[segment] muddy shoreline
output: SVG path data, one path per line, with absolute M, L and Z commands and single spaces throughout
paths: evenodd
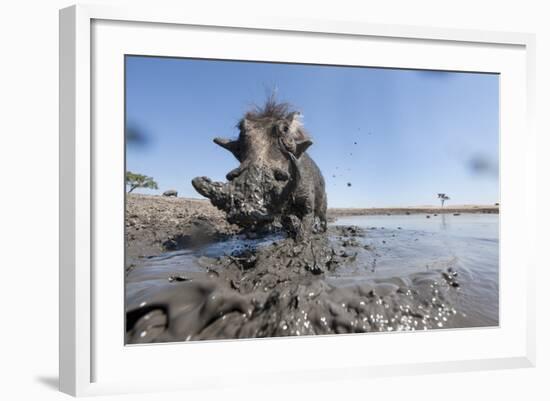
M 331 225 L 327 234 L 315 234 L 307 244 L 298 244 L 282 233 L 257 237 L 246 235 L 225 221 L 224 215 L 206 201 L 154 196 L 129 195 L 126 228 L 127 247 L 126 272 L 126 343 L 137 343 L 350 333 L 403 330 L 414 330 L 491 325 L 495 322 L 471 321 L 456 309 L 460 295 L 462 274 L 451 260 L 441 259 L 436 266 L 426 266 L 425 270 L 381 278 L 376 277 L 377 266 L 389 251 L 422 239 L 423 233 L 412 232 L 401 238 L 401 227 L 393 231 L 382 227 L 361 228 L 350 225 Z M 223 250 L 214 255 L 207 249 L 222 245 Z
M 128 194 L 127 199 L 125 240 L 126 248 L 127 268 L 140 258 L 159 255 L 164 252 L 191 247 L 226 238 L 241 232 L 240 228 L 227 222 L 225 213 L 212 206 L 209 200 L 184 198 L 176 198 L 152 195 Z M 328 208 L 328 219 L 333 222 L 337 217 L 349 216 L 424 214 L 428 215 L 439 214 L 471 213 L 499 214 L 499 206 L 491 205 L 466 205 L 458 207 L 446 206 L 445 208 L 433 207 L 383 208 Z

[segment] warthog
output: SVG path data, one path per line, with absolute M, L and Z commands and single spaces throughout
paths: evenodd
M 271 97 L 263 107 L 247 112 L 237 125 L 240 132 L 238 138 L 234 140 L 215 138 L 214 142 L 232 153 L 241 164 L 226 175 L 228 183 L 214 182 L 207 177 L 197 177 L 192 180 L 193 187 L 201 194 L 210 199 L 213 205 L 226 212 L 228 221 L 250 229 L 261 228 L 279 221 L 292 236 L 301 240 L 317 229 L 326 230 L 326 218 L 327 200 L 324 180 L 319 168 L 305 151 L 312 145 L 312 140 L 304 129 L 298 112 L 291 110 L 287 103 L 278 103 Z
M 172 189 L 164 191 L 162 195 L 168 197 L 176 197 L 178 196 L 178 192 L 175 190 Z

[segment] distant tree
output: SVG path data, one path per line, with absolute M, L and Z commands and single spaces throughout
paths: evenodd
M 149 177 L 141 174 L 137 174 L 127 170 L 126 175 L 126 184 L 129 188 L 128 192 L 131 193 L 134 189 L 138 188 L 159 189 L 157 184 L 152 177 Z
M 441 202 L 441 207 L 444 207 L 444 203 L 445 201 L 450 199 L 451 198 L 444 193 L 438 193 L 437 195 Z

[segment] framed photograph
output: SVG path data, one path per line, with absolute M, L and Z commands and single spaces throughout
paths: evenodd
M 60 390 L 78 395 L 203 388 L 228 385 L 243 375 L 259 383 L 348 378 L 534 366 L 534 252 L 534 137 L 531 126 L 534 79 L 534 37 L 528 34 L 374 25 L 368 23 L 237 17 L 218 18 L 149 9 L 114 9 L 102 6 L 74 6 L 60 11 Z

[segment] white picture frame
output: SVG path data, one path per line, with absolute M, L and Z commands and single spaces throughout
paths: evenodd
M 161 372 L 147 380 L 122 374 L 119 363 L 135 364 L 139 358 L 170 358 L 173 350 L 196 361 L 220 353 L 228 357 L 244 359 L 234 371 L 245 372 L 258 382 L 267 382 L 276 375 L 286 381 L 351 378 L 359 380 L 363 377 L 535 366 L 534 278 L 535 260 L 524 255 L 535 255 L 526 249 L 535 245 L 532 236 L 535 225 L 535 139 L 531 114 L 534 109 L 534 36 L 530 34 L 367 24 L 355 21 L 324 21 L 283 18 L 216 17 L 188 14 L 184 11 L 149 8 L 113 8 L 106 6 L 79 5 L 60 10 L 60 390 L 73 395 L 86 395 L 174 389 L 200 389 L 211 385 L 213 377 L 220 387 L 232 383 L 230 364 L 214 372 L 198 362 L 183 380 Z M 389 57 L 375 66 L 461 70 L 460 65 L 445 62 L 446 46 L 454 46 L 450 53 L 477 51 L 478 62 L 470 54 L 470 68 L 479 64 L 479 71 L 499 72 L 516 78 L 505 81 L 502 96 L 507 96 L 513 86 L 517 91 L 518 99 L 501 99 L 503 117 L 501 153 L 501 233 L 513 240 L 511 227 L 525 226 L 524 238 L 516 245 L 524 251 L 519 273 L 506 269 L 501 280 L 501 307 L 509 314 L 506 300 L 511 292 L 507 281 L 516 283 L 515 294 L 521 300 L 513 311 L 517 321 L 505 314 L 499 328 L 480 330 L 436 331 L 428 333 L 338 336 L 297 339 L 273 339 L 232 342 L 205 342 L 191 345 L 171 344 L 126 349 L 119 331 L 123 318 L 117 293 L 118 278 L 113 281 L 98 271 L 98 264 L 109 251 L 101 251 L 99 231 L 105 226 L 100 220 L 108 217 L 96 194 L 102 190 L 101 170 L 113 166 L 107 161 L 99 163 L 98 154 L 118 166 L 123 155 L 105 154 L 104 140 L 96 141 L 93 128 L 101 124 L 102 110 L 108 106 L 113 113 L 120 112 L 120 104 L 96 101 L 104 93 L 92 83 L 93 76 L 109 66 L 111 55 L 120 66 L 119 56 L 142 29 L 149 29 L 147 36 L 142 36 L 138 47 L 148 53 L 161 55 L 172 51 L 168 43 L 160 50 L 160 38 L 185 32 L 186 27 L 216 33 L 216 37 L 233 33 L 272 35 L 275 44 L 279 35 L 329 41 L 333 38 L 356 41 L 383 40 L 388 47 L 400 41 L 424 55 L 420 46 L 426 45 L 426 55 L 434 54 L 434 45 L 441 53 L 441 63 L 436 63 L 428 57 L 408 63 Z M 373 351 L 370 360 L 352 357 L 355 349 L 367 347 L 367 342 L 400 342 L 404 346 L 443 343 L 452 339 L 471 344 L 480 341 L 480 348 L 458 357 L 463 350 L 422 360 L 413 352 L 404 359 L 377 356 Z M 309 353 L 310 363 L 301 358 L 289 369 L 277 364 L 276 355 L 282 351 Z M 247 369 L 246 360 L 259 352 L 274 358 L 271 368 L 254 366 Z M 316 347 L 323 347 L 332 358 L 330 368 L 314 358 Z M 113 317 L 105 317 L 105 302 L 98 301 L 99 291 L 103 300 L 113 301 Z M 516 253 L 501 246 L 501 258 L 506 251 L 506 260 L 515 261 Z M 116 175 L 105 185 L 118 185 L 124 190 L 122 177 Z M 278 50 L 274 46 L 253 58 L 261 59 Z M 123 135 L 122 129 L 115 145 L 113 152 L 119 150 Z M 347 357 L 335 358 L 338 349 L 349 352 Z M 352 53 L 343 46 L 342 57 L 352 57 Z M 108 343 L 121 348 L 116 352 L 109 352 Z M 496 58 L 483 55 L 491 49 L 495 49 Z M 121 99 L 118 93 L 108 98 L 115 102 Z M 102 330 L 112 322 L 112 334 Z M 513 191 L 519 184 L 524 191 Z M 483 347 L 484 341 L 495 348 Z M 229 51 L 240 54 L 237 47 Z M 120 215 L 118 208 L 111 217 Z

